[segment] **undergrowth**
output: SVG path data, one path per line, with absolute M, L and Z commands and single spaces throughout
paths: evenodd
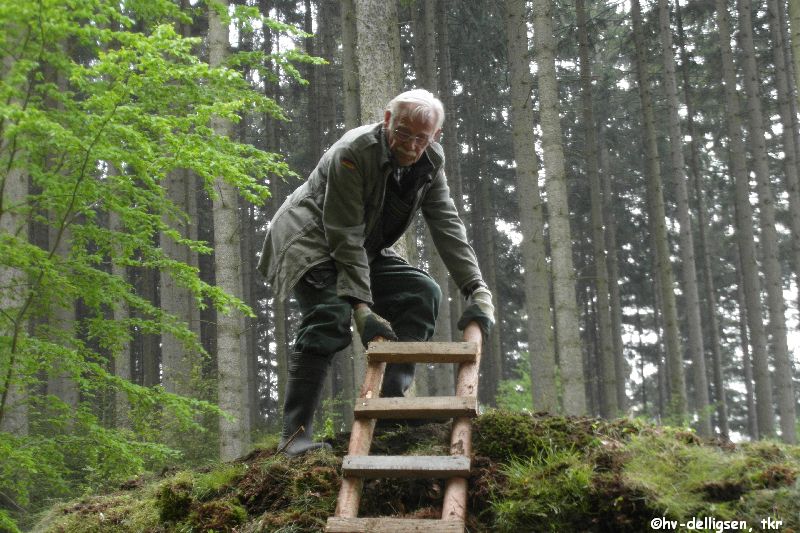
M 696 516 L 725 520 L 745 520 L 759 532 L 760 520 L 769 517 L 782 520 L 781 533 L 800 531 L 800 448 L 767 441 L 737 445 L 703 441 L 689 430 L 649 425 L 635 420 L 621 419 L 612 421 L 490 411 L 474 421 L 472 474 L 469 490 L 467 532 L 650 532 L 650 521 L 659 516 L 684 522 Z M 33 530 L 47 533 L 236 531 L 242 533 L 323 531 L 327 518 L 333 514 L 339 489 L 341 456 L 346 453 L 348 434 L 332 439 L 333 452 L 320 451 L 297 459 L 274 454 L 274 441 L 234 462 L 196 470 L 172 471 L 131 480 L 115 491 L 54 506 Z M 442 480 L 366 480 L 359 515 L 439 518 L 446 483 Z M 371 453 L 381 455 L 406 454 L 447 454 L 449 447 L 449 424 L 429 424 L 418 428 L 392 427 L 376 433 Z

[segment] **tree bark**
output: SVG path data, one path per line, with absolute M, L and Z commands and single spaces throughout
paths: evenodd
M 386 2 L 378 0 L 355 0 L 357 39 L 357 54 L 361 120 L 366 123 L 382 121 L 386 104 L 399 93 L 402 86 L 400 39 L 396 3 L 391 1 Z
M 359 76 L 356 43 L 357 36 L 355 7 L 354 0 L 341 0 L 342 42 L 342 52 L 344 116 L 345 130 L 356 128 L 360 123 L 360 99 L 358 87 Z
M 455 109 L 453 94 L 452 71 L 450 48 L 450 12 L 448 8 L 451 4 L 446 0 L 437 0 L 437 18 L 439 22 L 438 56 L 439 64 L 439 97 L 443 104 L 446 115 Z M 458 131 L 455 120 L 445 120 L 441 141 L 445 155 L 445 171 L 448 183 L 460 217 L 464 219 L 463 206 L 463 190 L 459 164 L 459 156 Z M 450 302 L 451 332 L 457 331 L 456 324 L 462 313 L 464 300 L 454 281 L 450 279 L 449 292 L 452 296 Z
M 168 392 L 186 396 L 192 396 L 192 378 L 195 359 L 183 342 L 168 332 L 163 332 L 161 338 L 162 360 L 162 384 Z M 165 215 L 162 220 L 184 237 L 188 237 L 189 222 L 195 219 L 189 209 L 190 202 L 189 196 L 194 194 L 194 190 L 189 186 L 187 170 L 179 169 L 168 173 L 163 185 L 167 199 L 181 212 L 186 214 L 187 218 L 183 219 L 178 217 Z M 161 308 L 167 313 L 188 324 L 192 322 L 192 307 L 194 299 L 190 291 L 184 287 L 179 286 L 169 272 L 160 271 L 160 288 Z M 160 237 L 160 247 L 168 258 L 191 265 L 191 257 L 188 249 L 163 233 Z
M 556 369 L 552 320 L 550 305 L 550 280 L 546 260 L 544 237 L 543 207 L 538 184 L 538 163 L 535 150 L 533 98 L 532 98 L 533 80 L 530 69 L 527 15 L 524 0 L 507 0 L 505 6 L 510 78 L 512 135 L 516 165 L 515 169 L 520 203 L 520 229 L 523 237 L 520 245 L 523 261 L 527 335 L 530 363 L 533 410 L 555 413 L 559 411 L 555 377 Z
M 127 341 L 122 344 L 120 351 L 115 355 L 114 364 L 114 375 L 127 381 L 132 381 L 132 370 L 131 366 L 132 358 L 131 342 Z M 128 430 L 131 426 L 130 406 L 127 396 L 124 392 L 117 390 L 114 397 L 115 427 Z M 113 310 L 113 319 L 118 322 L 126 322 L 130 316 L 130 311 L 127 305 L 123 304 Z M 128 269 L 114 261 L 111 267 L 112 275 L 128 282 Z M 119 214 L 110 212 L 109 228 L 114 232 L 119 232 L 123 229 Z M 117 173 L 116 169 L 112 167 L 109 172 Z
M 683 136 L 680 124 L 678 94 L 669 5 L 668 0 L 658 0 L 659 23 L 664 71 L 663 81 L 667 98 L 670 158 L 679 226 L 679 240 L 681 263 L 682 285 L 684 296 L 684 309 L 688 333 L 688 352 L 691 361 L 698 434 L 705 437 L 711 437 L 712 427 L 710 414 L 706 362 L 694 250 L 693 230 L 689 207 L 686 168 L 683 152 Z
M 743 72 L 744 84 L 747 95 L 748 141 L 753 159 L 753 168 L 755 172 L 759 205 L 760 240 L 769 314 L 768 332 L 772 340 L 772 351 L 775 368 L 774 382 L 777 399 L 782 441 L 789 443 L 796 443 L 796 410 L 792 379 L 793 369 L 788 348 L 781 266 L 778 247 L 778 237 L 776 228 L 775 201 L 772 189 L 765 135 L 765 127 L 760 98 L 759 77 L 753 40 L 751 11 L 753 7 L 751 0 L 737 0 L 740 30 L 738 38 L 743 54 Z
M 728 413 L 722 365 L 720 330 L 717 314 L 718 310 L 714 278 L 711 266 L 712 261 L 708 243 L 705 191 L 701 174 L 699 138 L 695 128 L 693 101 L 689 76 L 690 55 L 686 48 L 680 7 L 675 9 L 682 68 L 683 88 L 687 114 L 687 132 L 690 138 L 689 181 L 693 184 L 694 196 L 694 209 L 696 213 L 700 272 L 701 283 L 704 290 L 705 307 L 704 312 L 706 329 L 712 356 L 715 395 L 714 402 L 716 409 L 720 435 L 724 438 L 729 438 Z
M 22 366 L 19 360 L 19 340 L 26 328 L 25 322 L 21 312 L 25 297 L 25 275 L 19 269 L 0 263 L 0 335 L 11 342 L 0 344 L 0 430 L 19 436 L 28 435 L 29 427 L 27 403 L 28 391 L 21 383 L 20 374 Z M 29 193 L 29 176 L 23 169 L 11 162 L 21 159 L 21 151 L 14 142 L 8 141 L 8 137 L 4 136 L 0 140 L 0 157 L 10 165 L 5 168 L 0 181 L 0 236 L 26 235 L 23 229 L 27 224 L 27 220 L 15 207 L 24 204 Z M 3 66 L 7 73 L 13 66 L 13 58 L 4 54 Z
M 767 0 L 767 8 L 769 25 L 772 39 L 775 79 L 775 85 L 778 97 L 778 110 L 780 114 L 783 130 L 781 134 L 783 142 L 784 154 L 783 166 L 785 187 L 788 194 L 789 204 L 789 212 L 791 232 L 792 268 L 794 272 L 797 290 L 796 299 L 800 305 L 800 178 L 798 174 L 798 162 L 796 142 L 796 118 L 792 109 L 792 89 L 787 70 L 786 48 L 781 23 L 781 11 L 784 5 L 776 0 Z
M 613 343 L 613 332 L 610 312 L 604 223 L 603 218 L 602 194 L 598 166 L 598 153 L 593 105 L 592 101 L 591 66 L 589 62 L 589 42 L 586 24 L 586 12 L 584 0 L 576 0 L 576 7 L 579 47 L 581 91 L 583 113 L 585 148 L 584 146 L 586 172 L 590 187 L 592 240 L 594 269 L 594 287 L 596 295 L 598 350 L 599 357 L 600 399 L 600 415 L 609 418 L 617 416 L 619 410 L 617 392 L 617 382 L 616 362 Z
M 727 117 L 727 130 L 731 163 L 730 167 L 735 184 L 737 239 L 740 257 L 742 278 L 746 303 L 748 326 L 752 353 L 759 437 L 766 438 L 774 436 L 774 420 L 766 341 L 761 309 L 761 290 L 756 257 L 753 214 L 750 202 L 750 187 L 745 156 L 742 127 L 740 119 L 741 113 L 739 98 L 736 88 L 736 75 L 730 43 L 731 37 L 727 8 L 725 0 L 715 0 L 720 48 L 722 59 L 722 69 Z
M 759 439 L 758 413 L 756 403 L 756 392 L 754 389 L 754 379 L 750 348 L 748 337 L 748 328 L 747 307 L 741 267 L 737 269 L 737 293 L 738 315 L 738 324 L 740 335 L 740 345 L 742 352 L 742 371 L 745 388 L 745 394 L 747 410 L 747 425 L 748 433 L 752 439 Z M 737 254 L 737 263 L 741 264 L 739 254 Z
M 605 128 L 600 126 L 598 137 L 599 160 L 601 183 L 603 190 L 603 207 L 607 256 L 607 270 L 609 278 L 609 295 L 611 316 L 612 338 L 614 350 L 618 408 L 620 412 L 626 411 L 628 404 L 626 387 L 629 370 L 625 357 L 622 336 L 622 309 L 619 285 L 619 266 L 617 256 L 617 227 L 613 206 L 622 200 L 614 195 L 612 188 L 611 166 L 608 161 L 608 148 L 605 141 Z
M 632 0 L 632 13 L 634 37 L 636 49 L 636 73 L 642 107 L 647 165 L 646 172 L 650 229 L 654 246 L 656 271 L 660 281 L 661 301 L 667 362 L 670 378 L 669 407 L 669 415 L 680 420 L 686 415 L 687 405 L 681 343 L 678 324 L 676 300 L 673 288 L 674 280 L 669 251 L 662 183 L 660 171 L 653 105 L 648 80 L 645 48 L 642 27 L 641 7 L 638 0 Z
M 534 56 L 538 67 L 538 82 L 540 97 L 540 116 L 542 132 L 542 144 L 548 203 L 553 287 L 555 306 L 556 338 L 563 386 L 563 410 L 570 415 L 582 415 L 586 413 L 585 383 L 575 288 L 575 276 L 572 257 L 572 246 L 567 195 L 567 186 L 559 111 L 559 99 L 555 68 L 556 45 L 552 25 L 552 5 L 550 0 L 533 0 Z
M 795 87 L 800 88 L 800 0 L 788 0 L 789 22 L 791 34 L 791 47 L 792 51 L 795 81 Z M 796 92 L 796 98 L 800 106 L 800 92 Z
M 226 462 L 242 455 L 248 446 L 248 438 L 244 431 L 244 419 L 243 404 L 246 368 L 242 368 L 241 347 L 241 317 L 238 311 L 231 310 L 225 313 L 220 312 L 217 319 L 218 405 L 234 419 L 219 418 L 220 442 L 220 458 Z M 236 189 L 221 179 L 216 179 L 213 203 L 216 285 L 231 295 L 241 298 L 240 270 L 241 259 L 240 255 L 237 207 L 238 203 Z M 209 63 L 211 67 L 220 67 L 228 54 L 228 28 L 213 6 L 208 9 L 209 23 Z M 218 135 L 230 136 L 232 127 L 229 121 L 215 117 L 212 121 L 212 127 Z M 222 0 L 222 7 L 227 8 L 228 0 Z

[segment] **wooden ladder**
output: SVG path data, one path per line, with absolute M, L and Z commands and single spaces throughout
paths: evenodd
M 334 516 L 328 519 L 326 531 L 332 533 L 374 532 L 389 533 L 424 532 L 463 533 L 465 525 L 468 481 L 472 448 L 471 431 L 471 418 L 477 415 L 477 390 L 482 338 L 480 330 L 474 322 L 466 327 L 463 342 L 374 342 L 369 345 L 365 379 L 354 410 L 355 417 L 347 456 L 342 460 L 343 479 Z M 441 519 L 358 518 L 358 510 L 365 478 L 447 478 Z M 411 418 L 432 419 L 453 418 L 450 456 L 369 456 L 376 420 L 380 419 L 406 419 Z M 379 398 L 386 363 L 458 363 L 456 396 L 436 397 Z

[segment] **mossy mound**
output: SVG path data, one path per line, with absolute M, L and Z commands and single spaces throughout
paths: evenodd
M 685 522 L 698 516 L 723 521 L 744 520 L 758 532 L 763 518 L 782 520 L 780 531 L 800 531 L 800 447 L 764 442 L 735 445 L 703 441 L 690 431 L 653 426 L 627 419 L 611 421 L 491 411 L 474 422 L 473 476 L 470 480 L 468 530 L 472 532 L 599 531 L 630 532 L 651 531 L 651 519 L 660 518 Z M 346 453 L 348 435 L 342 435 L 333 442 L 334 452 L 318 452 L 299 458 L 288 458 L 260 448 L 237 461 L 197 471 L 179 471 L 131 481 L 112 494 L 85 498 L 54 507 L 39 523 L 35 532 L 148 532 L 233 531 L 249 533 L 323 531 L 326 519 L 334 512 L 340 481 L 341 456 Z M 373 480 L 365 483 L 360 515 L 438 518 L 445 486 L 442 480 Z M 430 424 L 416 428 L 396 427 L 377 432 L 372 449 L 373 454 L 447 454 L 449 447 L 449 424 Z

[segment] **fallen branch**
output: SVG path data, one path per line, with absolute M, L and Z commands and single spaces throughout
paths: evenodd
M 301 433 L 305 431 L 305 427 L 301 425 L 288 439 L 277 451 L 276 454 L 278 454 L 284 451 L 297 437 Z

